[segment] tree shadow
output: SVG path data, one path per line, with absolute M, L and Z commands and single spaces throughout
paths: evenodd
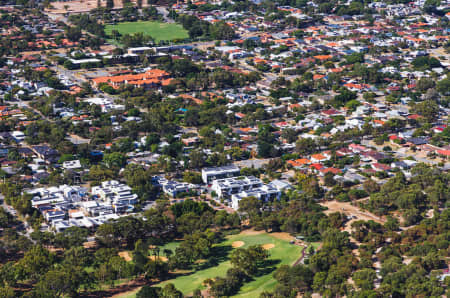
M 211 256 L 212 256 L 219 262 L 223 262 L 229 260 L 229 255 L 232 249 L 233 249 L 231 245 L 223 245 L 221 246 L 216 246 L 212 247 L 211 252 Z
M 161 248 L 167 244 L 175 242 L 175 243 L 179 243 L 183 242 L 183 239 L 168 239 L 170 240 L 164 239 L 159 239 L 158 241 L 154 241 L 157 243 L 149 243 L 155 245 L 162 247 Z
M 191 275 L 195 273 L 195 271 L 187 270 L 182 270 L 184 271 L 173 272 L 169 272 L 169 275 L 167 279 L 165 280 L 170 280 L 175 279 L 179 277 Z
M 229 254 L 232 249 L 232 246 L 228 245 L 225 245 L 221 246 L 213 246 L 211 249 L 210 257 L 204 262 L 195 266 L 196 271 L 203 270 L 213 267 L 218 266 L 219 264 L 229 260 Z
M 266 260 L 258 270 L 258 272 L 254 274 L 254 277 L 259 277 L 270 274 L 271 273 L 276 270 L 276 265 L 277 265 L 282 261 L 280 260 L 268 259 L 270 260 Z

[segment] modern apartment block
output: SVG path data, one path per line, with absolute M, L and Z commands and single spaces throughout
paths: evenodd
M 137 203 L 137 195 L 132 193 L 131 188 L 127 185 L 117 182 L 119 181 L 111 180 L 109 181 L 105 181 L 101 183 L 101 186 L 94 186 L 91 191 L 93 195 L 97 195 L 104 201 L 112 205 L 116 212 L 122 212 L 126 210 L 129 206 Z
M 231 197 L 231 195 L 239 193 L 245 191 L 247 191 L 261 187 L 263 184 L 261 180 L 253 176 L 247 176 L 249 177 L 242 176 L 238 176 L 240 177 L 236 177 L 214 180 L 212 183 L 211 189 L 216 192 L 218 197 L 223 198 L 221 197 L 227 198 Z
M 202 169 L 202 179 L 205 184 L 209 184 L 210 182 L 214 180 L 232 177 L 235 177 L 240 175 L 240 168 L 234 165 L 230 165 L 228 166 L 217 167 L 211 168 L 206 168 Z

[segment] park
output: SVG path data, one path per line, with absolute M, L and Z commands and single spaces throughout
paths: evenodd
M 167 41 L 180 40 L 188 38 L 189 36 L 186 30 L 182 26 L 178 24 L 157 22 L 155 21 L 139 21 L 137 22 L 125 22 L 114 24 L 106 25 L 105 30 L 106 34 L 112 38 L 112 31 L 116 30 L 122 35 L 128 34 L 143 33 L 144 35 L 151 36 L 157 44 L 160 41 Z
M 302 257 L 304 247 L 300 245 L 292 244 L 293 237 L 286 233 L 266 233 L 262 231 L 246 230 L 238 234 L 227 236 L 225 241 L 218 244 L 213 248 L 216 253 L 217 264 L 213 265 L 198 266 L 197 269 L 187 272 L 173 272 L 174 278 L 162 282 L 153 286 L 163 286 L 169 283 L 173 283 L 185 296 L 191 294 L 197 289 L 203 290 L 207 288 L 203 283 L 206 279 L 221 276 L 225 276 L 228 269 L 232 267 L 228 257 L 235 248 L 246 248 L 252 245 L 260 245 L 269 252 L 269 259 L 271 266 L 264 269 L 262 273 L 255 277 L 249 282 L 244 284 L 237 295 L 234 297 L 258 297 L 263 291 L 272 291 L 275 287 L 277 283 L 272 275 L 275 269 L 282 265 L 292 265 Z M 136 289 L 118 296 L 124 298 L 134 298 L 139 289 Z M 174 250 L 177 246 L 177 242 L 172 242 L 161 247 L 161 250 L 168 248 Z M 312 245 L 317 248 L 317 244 Z

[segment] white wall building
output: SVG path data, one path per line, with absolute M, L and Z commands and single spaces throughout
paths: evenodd
M 226 197 L 230 197 L 235 194 L 245 191 L 249 191 L 261 187 L 263 184 L 261 180 L 253 176 L 245 177 L 241 176 L 239 177 L 228 178 L 215 180 L 212 183 L 211 189 L 216 192 L 219 198 Z
M 27 191 L 27 193 L 32 194 L 33 198 L 31 201 L 32 207 L 37 208 L 40 206 L 49 205 L 57 203 L 74 202 L 79 202 L 86 195 L 87 189 L 79 186 L 60 185 L 56 187 L 38 188 Z
M 102 182 L 101 186 L 94 186 L 91 191 L 93 195 L 98 195 L 101 199 L 107 203 L 111 204 L 116 212 L 123 212 L 127 210 L 130 206 L 137 203 L 137 195 L 132 193 L 131 189 L 128 185 L 120 183 L 114 180 Z
M 260 187 L 252 189 L 253 190 L 243 191 L 232 195 L 231 200 L 231 206 L 233 209 L 238 210 L 239 208 L 239 202 L 244 198 L 250 197 L 254 197 L 264 202 L 267 202 L 275 199 L 279 200 L 281 196 L 281 191 L 269 184 L 267 185 L 263 185 Z
M 240 174 L 240 168 L 234 165 L 228 165 L 230 166 L 226 166 L 211 168 L 206 168 L 202 169 L 202 179 L 205 184 L 207 184 L 214 180 L 232 177 L 239 176 Z
M 253 176 L 246 177 L 241 175 L 240 177 L 236 177 L 214 180 L 212 183 L 211 189 L 216 192 L 219 198 L 231 198 L 231 205 L 233 209 L 238 210 L 240 200 L 247 197 L 255 197 L 260 200 L 265 202 L 276 199 L 280 199 L 281 195 L 281 191 L 271 184 L 264 185 L 261 180 Z
M 163 177 L 155 177 L 159 186 L 162 188 L 163 192 L 173 197 L 175 197 L 180 193 L 186 193 L 193 189 L 195 189 L 195 185 L 184 182 L 180 182 L 166 179 Z
M 70 161 L 64 161 L 63 164 L 63 168 L 66 169 L 78 169 L 82 168 L 81 164 L 79 160 L 72 160 Z

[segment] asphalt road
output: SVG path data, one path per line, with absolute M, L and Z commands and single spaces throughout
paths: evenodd
M 168 23 L 174 23 L 175 21 L 171 18 L 169 17 L 169 13 L 168 9 L 164 6 L 157 6 L 156 8 L 158 12 L 158 13 L 162 15 L 165 22 Z

